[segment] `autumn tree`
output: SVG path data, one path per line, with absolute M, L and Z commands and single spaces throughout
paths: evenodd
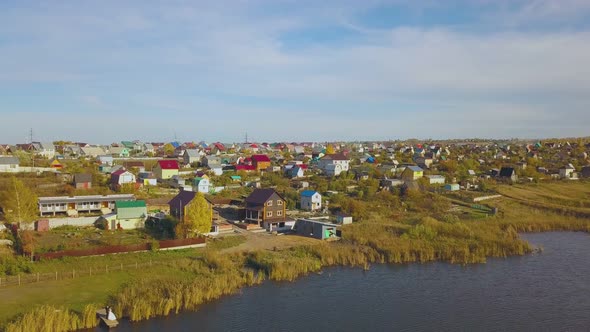
M 173 156 L 175 151 L 175 147 L 170 143 L 166 143 L 168 144 L 164 145 L 164 151 L 167 156 Z
M 20 180 L 14 177 L 13 176 L 7 189 L 0 193 L 0 201 L 6 218 L 9 222 L 30 223 L 36 219 L 38 212 L 37 198 L 34 192 L 29 188 Z
M 203 194 L 199 192 L 195 194 L 195 196 L 191 202 L 185 207 L 185 214 L 183 219 L 177 225 L 175 230 L 177 237 L 184 238 L 188 238 L 195 235 L 207 233 L 210 231 L 212 224 L 212 211 L 210 206 Z
M 335 154 L 335 150 L 333 145 L 332 144 L 328 144 L 326 148 L 325 153 L 327 155 Z

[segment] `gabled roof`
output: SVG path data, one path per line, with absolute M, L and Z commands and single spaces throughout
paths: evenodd
M 302 191 L 301 194 L 302 197 L 311 197 L 317 193 L 317 191 L 313 190 L 304 190 L 306 191 Z
M 284 198 L 273 189 L 272 188 L 269 188 L 265 189 L 256 189 L 247 197 L 245 201 L 248 203 L 259 204 L 264 204 L 269 198 L 275 194 L 276 194 L 284 200 Z
M 512 177 L 515 171 L 514 168 L 510 167 L 502 167 L 499 173 L 499 176 L 502 177 Z
M 177 170 L 179 169 L 179 165 L 177 160 L 159 160 L 158 163 L 161 169 L 172 170 Z
M 84 173 L 77 173 L 75 174 L 74 175 L 74 183 L 83 183 L 92 182 L 92 174 Z
M 199 151 L 195 149 L 186 149 L 184 155 L 188 155 L 190 157 L 200 157 Z
M 251 160 L 257 162 L 269 162 L 271 161 L 269 157 L 267 155 L 263 154 L 259 154 L 257 155 L 252 155 Z
M 197 194 L 197 192 L 191 191 L 182 190 L 173 198 L 168 202 L 169 205 L 174 207 L 185 206 L 191 202 Z M 206 201 L 212 204 L 209 198 L 205 197 Z
M 413 171 L 414 172 L 423 172 L 423 169 L 418 166 L 408 166 L 407 169 L 409 169 Z

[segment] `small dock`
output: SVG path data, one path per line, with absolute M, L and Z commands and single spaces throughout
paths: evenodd
M 119 324 L 118 320 L 114 319 L 108 319 L 108 315 L 106 309 L 103 308 L 96 311 L 96 314 L 98 318 L 105 327 L 110 328 L 108 329 L 115 328 Z

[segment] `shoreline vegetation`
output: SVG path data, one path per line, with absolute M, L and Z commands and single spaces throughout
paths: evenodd
M 282 281 L 292 281 L 307 274 L 317 272 L 328 266 L 349 266 L 367 269 L 372 263 L 396 264 L 401 263 L 421 263 L 441 261 L 457 264 L 485 263 L 487 258 L 496 257 L 501 258 L 532 253 L 537 250 L 518 236 L 519 232 L 562 231 L 581 231 L 590 232 L 590 223 L 580 212 L 586 212 L 582 206 L 570 210 L 560 204 L 558 209 L 545 208 L 510 198 L 502 198 L 489 203 L 499 208 L 499 215 L 481 219 L 468 219 L 450 218 L 444 214 L 427 213 L 423 212 L 386 216 L 381 211 L 372 213 L 365 221 L 343 226 L 341 241 L 299 246 L 283 250 L 266 250 L 231 252 L 223 252 L 233 244 L 221 244 L 198 250 L 191 251 L 190 255 L 177 254 L 166 266 L 138 276 L 129 277 L 116 291 L 101 295 L 107 300 L 99 305 L 90 303 L 76 308 L 45 305 L 31 308 L 28 312 L 12 318 L 10 323 L 3 325 L 6 332 L 39 330 L 67 331 L 91 328 L 99 323 L 93 316 L 96 309 L 107 304 L 112 307 L 117 317 L 137 321 L 198 309 L 199 305 L 239 291 L 241 288 L 259 284 L 265 280 Z M 507 196 L 515 194 L 513 188 L 508 188 Z

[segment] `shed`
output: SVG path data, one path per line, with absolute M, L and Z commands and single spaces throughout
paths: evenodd
M 35 222 L 35 230 L 38 232 L 44 232 L 49 231 L 50 227 L 49 226 L 49 220 L 47 219 L 40 219 Z
M 350 214 L 342 213 L 344 212 L 340 212 L 336 214 L 336 222 L 339 224 L 350 224 L 353 222 L 353 218 Z
M 444 188 L 445 190 L 450 191 L 458 191 L 460 189 L 460 185 L 455 183 L 453 184 L 446 184 Z
M 323 240 L 330 239 L 334 239 L 338 238 L 336 232 L 337 225 L 320 221 L 307 219 L 298 219 L 295 224 L 295 232 L 299 235 L 310 237 Z

